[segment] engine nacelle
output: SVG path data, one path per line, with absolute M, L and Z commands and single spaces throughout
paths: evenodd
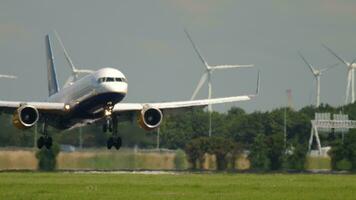
M 29 105 L 25 105 L 20 107 L 15 111 L 15 112 L 13 116 L 13 125 L 18 128 L 21 129 L 27 129 L 32 127 L 38 122 L 39 118 L 39 114 L 38 110 L 34 107 Z
M 141 127 L 142 128 L 148 131 L 152 130 L 160 126 L 161 123 L 163 118 L 163 115 L 160 109 L 150 107 L 142 110 L 139 116 L 138 121 L 138 122 Z

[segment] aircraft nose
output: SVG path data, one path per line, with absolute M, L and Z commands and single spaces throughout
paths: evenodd
M 102 93 L 109 93 L 113 92 L 118 93 L 127 93 L 127 84 L 125 83 L 101 83 L 99 87 L 99 91 Z

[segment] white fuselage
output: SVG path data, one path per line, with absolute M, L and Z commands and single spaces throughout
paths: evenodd
M 116 69 L 110 68 L 104 68 L 85 76 L 77 81 L 73 82 L 62 89 L 57 93 L 49 97 L 49 102 L 57 102 L 64 103 L 70 106 L 70 111 L 76 112 L 77 117 L 81 118 L 81 114 L 83 119 L 86 113 L 86 115 L 95 113 L 103 110 L 104 106 L 109 103 L 113 105 L 119 102 L 124 98 L 127 93 L 128 84 L 126 78 L 123 73 Z

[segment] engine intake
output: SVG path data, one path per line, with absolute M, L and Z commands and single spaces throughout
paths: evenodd
M 13 122 L 14 126 L 20 129 L 27 129 L 32 127 L 38 122 L 39 118 L 39 114 L 38 110 L 34 107 L 29 105 L 25 105 L 20 107 L 15 111 L 15 112 L 13 116 Z
M 162 111 L 156 108 L 147 108 L 142 110 L 138 119 L 139 125 L 144 129 L 148 131 L 152 130 L 156 128 L 161 124 L 163 117 Z

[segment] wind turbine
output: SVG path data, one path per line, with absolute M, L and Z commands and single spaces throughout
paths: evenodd
M 316 107 L 319 107 L 320 105 L 320 79 L 323 73 L 338 65 L 339 64 L 335 64 L 321 69 L 315 69 L 305 58 L 299 51 L 298 53 L 299 55 L 306 65 L 307 65 L 314 76 L 316 80 L 316 87 L 317 85 L 316 94 Z
M 199 51 L 197 47 L 189 34 L 187 30 L 184 30 L 188 38 L 196 53 L 205 67 L 205 71 L 201 77 L 201 78 L 190 100 L 194 100 L 196 96 L 205 82 L 208 80 L 208 99 L 211 99 L 212 95 L 212 84 L 211 80 L 212 74 L 215 70 L 222 69 L 243 68 L 249 67 L 253 67 L 255 65 L 209 65 Z M 212 105 L 210 104 L 208 105 L 209 119 L 209 136 L 211 136 L 212 128 L 212 120 L 211 116 L 212 112 Z
M 348 102 L 350 93 L 351 93 L 351 103 L 354 103 L 355 101 L 355 84 L 354 75 L 356 67 L 356 57 L 351 63 L 342 58 L 338 55 L 332 50 L 328 47 L 326 45 L 322 44 L 323 47 L 325 48 L 333 55 L 344 64 L 345 64 L 348 69 L 347 78 L 347 82 L 345 100 L 345 104 L 349 103 Z M 350 84 L 351 86 L 351 92 L 350 89 Z
M 55 35 L 61 46 L 65 57 L 68 63 L 72 70 L 72 74 L 68 79 L 65 84 L 66 85 L 71 84 L 77 80 L 79 76 L 79 74 L 89 74 L 93 72 L 93 70 L 81 69 L 77 69 L 73 63 L 69 55 L 66 50 L 62 41 L 59 35 L 56 31 L 54 31 Z

